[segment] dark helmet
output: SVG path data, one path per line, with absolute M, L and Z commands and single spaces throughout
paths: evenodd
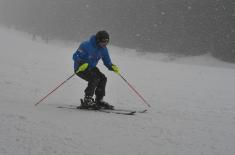
M 109 42 L 109 36 L 108 32 L 104 31 L 98 31 L 96 34 L 96 39 L 97 43 L 104 42 Z

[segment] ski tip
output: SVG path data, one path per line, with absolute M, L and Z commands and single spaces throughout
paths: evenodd
M 136 114 L 136 111 L 135 111 L 131 113 L 132 115 Z
M 141 111 L 143 113 L 148 111 L 149 110 L 145 109 Z
M 136 114 L 136 111 L 132 111 L 134 112 L 130 112 L 129 115 L 133 115 Z
M 123 113 L 119 113 L 119 111 L 117 114 L 130 115 L 135 115 L 136 113 L 136 111 L 132 111 L 134 112 Z

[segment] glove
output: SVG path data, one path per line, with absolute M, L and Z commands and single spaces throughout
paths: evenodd
M 119 68 L 115 65 L 114 64 L 111 66 L 112 70 L 113 71 L 118 74 L 119 74 L 120 71 Z
M 85 71 L 88 67 L 88 63 L 83 63 L 85 64 L 82 64 L 76 72 L 76 73 Z

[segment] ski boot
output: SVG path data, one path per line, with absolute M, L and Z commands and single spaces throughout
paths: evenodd
M 80 108 L 83 109 L 92 109 L 96 110 L 99 109 L 96 103 L 92 97 L 90 96 L 85 96 L 83 100 L 81 98 L 81 104 Z
M 114 109 L 114 106 L 109 104 L 110 103 L 105 102 L 102 98 L 101 100 L 96 99 L 96 101 L 95 101 L 97 106 L 102 109 Z

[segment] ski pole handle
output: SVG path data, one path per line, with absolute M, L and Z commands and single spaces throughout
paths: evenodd
M 141 99 L 148 107 L 152 107 L 150 105 L 142 96 L 129 82 L 119 73 L 118 74 L 128 85 Z

